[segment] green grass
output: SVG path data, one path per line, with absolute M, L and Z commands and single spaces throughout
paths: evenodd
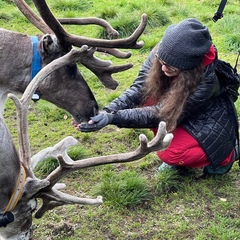
M 161 164 L 154 152 L 140 160 L 129 163 L 100 166 L 75 172 L 61 180 L 67 185 L 67 192 L 77 196 L 86 196 L 95 197 L 99 194 L 103 196 L 104 203 L 100 206 L 62 206 L 45 214 L 42 219 L 34 219 L 34 239 L 95 240 L 104 240 L 108 239 L 121 240 L 227 240 L 240 239 L 240 205 L 239 201 L 240 193 L 239 166 L 235 163 L 231 172 L 223 176 L 203 178 L 200 170 L 196 170 L 184 176 L 171 172 L 157 173 L 157 168 Z M 188 17 L 196 17 L 209 27 L 214 41 L 218 49 L 220 58 L 234 65 L 240 42 L 239 28 L 240 24 L 240 9 L 238 0 L 228 1 L 224 13 L 224 17 L 216 23 L 211 20 L 218 7 L 220 0 L 152 0 L 148 1 L 138 0 L 102 1 L 48 0 L 49 6 L 57 17 L 101 17 L 110 22 L 120 33 L 121 38 L 130 35 L 139 22 L 143 13 L 148 13 L 148 26 L 139 40 L 144 40 L 145 44 L 143 48 L 138 50 L 131 50 L 132 58 L 125 60 L 117 59 L 105 55 L 100 57 L 111 60 L 115 64 L 130 62 L 134 64 L 133 69 L 113 75 L 120 84 L 116 90 L 106 89 L 98 79 L 89 71 L 81 66 L 79 68 L 93 92 L 101 109 L 131 85 L 148 53 L 153 46 L 160 41 L 167 26 Z M 137 147 L 139 142 L 138 137 L 140 133 L 145 133 L 151 140 L 152 134 L 148 129 L 119 129 L 113 126 L 109 126 L 95 133 L 82 133 L 75 130 L 71 125 L 71 117 L 67 112 L 42 100 L 37 103 L 32 102 L 29 111 L 29 131 L 32 155 L 45 148 L 54 145 L 65 137 L 70 135 L 79 140 L 79 144 L 69 149 L 69 154 L 74 160 L 90 157 L 130 151 Z M 0 4 L 0 21 L 1 27 L 35 36 L 39 31 L 28 22 L 10 0 L 2 0 Z M 105 32 L 101 27 L 93 26 L 64 26 L 69 32 L 89 37 L 105 37 Z M 15 106 L 8 99 L 4 113 L 6 120 L 17 146 L 17 138 Z M 56 160 L 48 159 L 38 165 L 36 175 L 42 178 L 57 165 Z M 238 115 L 240 115 L 240 104 L 239 99 L 236 103 Z
M 140 204 L 149 197 L 147 184 L 146 180 L 139 174 L 133 171 L 126 171 L 128 170 L 118 173 L 111 171 L 106 171 L 102 177 L 101 183 L 95 187 L 95 195 L 102 195 L 105 200 L 105 204 L 110 205 L 115 208 L 116 207 L 128 207 L 128 206 L 132 207 Z

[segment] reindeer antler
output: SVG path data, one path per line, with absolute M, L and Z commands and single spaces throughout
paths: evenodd
M 74 161 L 70 161 L 64 158 L 62 154 L 58 156 L 60 167 L 56 169 L 46 178 L 50 183 L 49 187 L 53 185 L 58 182 L 61 177 L 62 179 L 62 174 L 66 174 L 66 173 L 89 167 L 107 164 L 114 163 L 120 163 L 134 161 L 142 158 L 151 152 L 167 148 L 171 141 L 173 137 L 172 133 L 167 133 L 166 128 L 166 122 L 160 122 L 159 126 L 158 131 L 155 137 L 149 142 L 147 138 L 144 134 L 139 135 L 140 145 L 135 151 L 126 153 L 116 154 L 104 156 L 90 158 L 82 160 Z
M 103 203 L 102 198 L 103 197 L 99 196 L 95 199 L 89 198 L 83 198 L 77 197 L 61 192 L 56 189 L 53 188 L 47 192 L 39 193 L 37 197 L 42 198 L 43 202 L 41 206 L 37 211 L 35 215 L 36 218 L 41 218 L 45 212 L 54 208 L 58 206 L 67 205 L 65 204 L 70 204 L 93 205 L 99 205 Z
M 88 47 L 85 45 L 79 50 L 73 49 L 66 55 L 53 61 L 46 66 L 39 72 L 28 86 L 20 100 L 15 95 L 11 94 L 8 95 L 14 102 L 17 108 L 18 131 L 20 150 L 20 159 L 24 166 L 28 177 L 24 187 L 24 198 L 30 199 L 39 197 L 43 199 L 43 203 L 42 206 L 36 214 L 36 217 L 41 217 L 44 212 L 58 206 L 65 204 L 83 204 L 94 205 L 102 203 L 102 197 L 100 196 L 95 199 L 87 198 L 80 198 L 63 193 L 57 190 L 59 188 L 59 184 L 54 184 L 46 191 L 43 190 L 52 183 L 48 179 L 40 180 L 35 177 L 33 170 L 40 158 L 46 157 L 46 152 L 49 155 L 54 155 L 54 152 L 61 153 L 65 157 L 65 161 L 72 161 L 65 151 L 70 147 L 78 142 L 71 137 L 69 137 L 59 143 L 53 148 L 48 148 L 36 155 L 31 160 L 30 146 L 28 134 L 28 108 L 32 95 L 36 90 L 40 83 L 50 74 L 57 69 L 65 65 L 75 62 L 87 51 Z
M 77 46 L 81 47 L 84 43 L 85 44 L 89 46 L 99 47 L 114 48 L 140 48 L 145 44 L 141 41 L 138 43 L 136 42 L 137 40 L 144 30 L 147 24 L 147 18 L 146 14 L 143 14 L 141 23 L 131 36 L 125 39 L 113 40 L 94 39 L 90 38 L 86 38 L 81 36 L 77 36 L 72 34 L 67 33 L 56 18 L 55 18 L 50 10 L 47 5 L 45 0 L 33 0 L 33 1 L 41 16 L 45 22 L 53 31 L 61 43 L 61 45 L 70 46 L 70 45 Z
M 80 60 L 82 64 L 94 73 L 104 85 L 106 87 L 112 89 L 116 89 L 117 85 L 118 87 L 118 82 L 116 81 L 112 78 L 112 74 L 115 73 L 126 70 L 134 66 L 131 64 L 125 64 L 118 66 L 114 66 L 111 61 L 105 61 L 100 59 L 93 55 L 96 50 L 96 48 L 90 48 L 86 53 Z
M 24 0 L 13 0 L 16 5 L 18 8 L 29 21 L 42 32 L 45 33 L 53 33 L 53 32 L 47 25 L 38 15 L 34 13 L 30 7 L 28 6 Z
M 149 142 L 146 136 L 142 133 L 139 137 L 140 143 L 139 147 L 135 150 L 131 152 L 97 157 L 89 158 L 81 160 L 74 161 L 67 155 L 67 150 L 71 145 L 75 145 L 78 141 L 72 137 L 68 137 L 64 139 L 53 147 L 43 150 L 37 154 L 32 158 L 32 164 L 35 166 L 37 162 L 44 160 L 47 157 L 53 157 L 57 158 L 59 163 L 59 167 L 49 174 L 44 181 L 51 183 L 36 194 L 36 197 L 44 199 L 41 208 L 36 212 L 36 217 L 41 217 L 46 211 L 58 206 L 66 204 L 84 204 L 87 199 L 77 198 L 75 196 L 67 195 L 57 190 L 58 186 L 58 182 L 62 177 L 71 172 L 79 170 L 84 168 L 107 164 L 114 163 L 120 163 L 134 161 L 142 158 L 151 152 L 164 149 L 168 147 L 173 137 L 172 133 L 167 133 L 166 128 L 165 122 L 160 122 L 159 126 L 158 131 L 155 137 Z M 99 196 L 97 199 L 87 200 L 87 204 L 98 204 L 103 199 Z
M 15 3 L 24 15 L 40 30 L 45 33 L 54 33 L 56 36 L 62 48 L 68 51 L 72 48 L 72 46 L 80 47 L 85 44 L 94 49 L 88 56 L 87 58 L 83 58 L 79 61 L 94 73 L 107 88 L 114 89 L 119 85 L 112 77 L 112 74 L 115 73 L 127 70 L 133 66 L 132 64 L 127 64 L 116 66 L 111 65 L 107 66 L 103 64 L 99 65 L 100 59 L 96 59 L 93 55 L 95 51 L 102 52 L 112 55 L 118 58 L 129 58 L 132 54 L 129 52 L 123 52 L 116 48 L 129 49 L 141 48 L 145 42 L 141 41 L 137 42 L 138 39 L 143 32 L 147 24 L 147 14 L 142 15 L 141 23 L 139 25 L 130 37 L 121 39 L 117 39 L 118 33 L 106 20 L 98 18 L 85 18 L 63 19 L 56 19 L 48 7 L 45 0 L 33 0 L 36 7 L 42 18 L 42 19 L 37 16 L 25 2 L 24 0 L 14 0 Z M 110 39 L 97 39 L 84 37 L 71 34 L 66 32 L 60 23 L 67 24 L 76 24 L 81 25 L 92 24 L 99 25 L 105 28 Z
M 108 38 L 111 39 L 113 39 L 118 38 L 119 34 L 117 30 L 116 30 L 105 20 L 100 18 L 92 17 L 89 17 L 85 18 L 58 18 L 58 20 L 61 24 L 72 25 L 86 25 L 93 24 L 101 26 L 105 28 L 108 34 Z
M 105 28 L 108 34 L 108 39 L 114 39 L 118 38 L 119 34 L 117 30 L 115 30 L 106 20 L 99 18 L 93 17 L 90 17 L 86 18 L 58 18 L 58 20 L 61 24 L 65 24 L 74 25 L 72 24 L 79 25 L 84 25 L 93 24 L 101 26 Z M 113 48 L 110 49 L 105 47 L 98 47 L 95 49 L 99 52 L 102 52 L 107 53 L 114 56 L 118 58 L 128 58 L 132 55 L 131 54 L 130 52 L 123 52 Z

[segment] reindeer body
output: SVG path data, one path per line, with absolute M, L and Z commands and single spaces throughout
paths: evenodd
M 4 106 L 5 101 L 9 92 L 22 93 L 30 81 L 31 63 L 31 51 L 32 53 L 30 38 L 26 35 L 2 29 L 0 29 L 0 57 L 1 61 L 0 74 L 0 100 L 1 98 L 0 113 L 2 114 Z

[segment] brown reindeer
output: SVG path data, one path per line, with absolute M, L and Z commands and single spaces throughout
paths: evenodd
M 142 15 L 142 20 L 139 26 L 129 38 L 108 40 L 88 38 L 67 33 L 63 28 L 58 20 L 52 14 L 45 1 L 33 1 L 41 15 L 43 20 L 35 14 L 23 0 L 14 0 L 15 4 L 32 23 L 46 35 L 38 37 L 37 51 L 40 61 L 38 64 L 41 68 L 53 60 L 69 52 L 73 46 L 81 47 L 83 45 L 89 46 L 79 62 L 93 72 L 102 82 L 108 88 L 115 89 L 118 84 L 112 77 L 112 74 L 132 68 L 132 64 L 125 64 L 118 66 L 114 66 L 110 61 L 102 60 L 94 56 L 95 51 L 103 51 L 118 58 L 128 58 L 132 54 L 119 51 L 117 48 L 139 48 L 143 46 L 143 42 L 136 42 L 144 30 L 147 23 L 147 19 L 146 15 Z M 38 88 L 37 91 L 41 98 L 46 100 L 66 110 L 72 115 L 76 122 L 80 122 L 88 120 L 90 116 L 96 115 L 98 111 L 98 106 L 92 93 L 77 67 L 76 63 L 72 63 L 57 70 L 47 77 Z M 8 92 L 16 92 L 23 93 L 30 82 L 32 78 L 31 72 L 34 58 L 33 54 L 35 44 L 31 41 L 31 37 L 24 34 L 14 32 L 2 29 L 0 29 L 0 60 L 1 64 L 0 73 L 0 113 L 2 113 L 4 107 L 4 103 Z M 74 24 L 97 24 L 107 29 L 110 38 L 114 38 L 118 35 L 117 31 L 112 28 L 111 25 L 102 19 L 94 18 L 81 18 L 77 19 L 60 19 L 63 23 Z M 86 103 L 88 107 L 85 107 Z
M 133 161 L 141 158 L 150 152 L 166 148 L 172 139 L 172 134 L 167 134 L 164 122 L 159 124 L 159 132 L 153 140 L 148 142 L 144 135 L 140 135 L 140 145 L 134 152 L 91 158 L 77 161 L 73 161 L 67 154 L 67 149 L 79 142 L 72 137 L 67 137 L 54 146 L 43 150 L 31 157 L 31 153 L 28 132 L 28 108 L 32 95 L 37 91 L 43 99 L 47 100 L 65 109 L 72 114 L 76 121 L 80 122 L 97 113 L 97 104 L 91 92 L 77 68 L 76 61 L 81 63 L 95 73 L 105 86 L 115 89 L 117 83 L 110 77 L 113 73 L 129 69 L 131 65 L 114 66 L 108 61 L 103 61 L 93 56 L 96 50 L 103 51 L 118 57 L 126 57 L 130 54 L 121 52 L 115 48 L 140 48 L 143 43 L 135 43 L 143 31 L 146 25 L 146 16 L 143 15 L 141 24 L 129 38 L 117 40 L 102 40 L 86 38 L 68 34 L 54 17 L 43 0 L 33 0 L 44 21 L 37 17 L 22 0 L 14 0 L 17 6 L 45 35 L 39 39 L 38 50 L 41 57 L 41 69 L 31 82 L 32 48 L 32 44 L 29 36 L 1 29 L 0 34 L 1 58 L 0 80 L 1 88 L 0 92 L 2 106 L 0 110 L 3 111 L 5 101 L 8 96 L 14 100 L 17 110 L 19 146 L 19 153 L 15 148 L 10 134 L 2 117 L 0 119 L 1 142 L 0 147 L 0 162 L 1 166 L 0 177 L 0 239 L 10 239 L 15 240 L 30 239 L 32 235 L 32 213 L 37 207 L 37 199 L 42 199 L 42 204 L 34 216 L 40 218 L 46 211 L 65 204 L 102 204 L 102 197 L 94 199 L 72 196 L 59 190 L 64 186 L 57 181 L 70 172 L 85 168 L 104 164 Z M 34 169 L 38 162 L 50 157 L 55 157 L 59 162 L 59 166 L 44 179 L 38 179 L 34 174 Z M 82 23 L 91 22 L 107 27 L 111 36 L 116 33 L 106 22 L 95 18 L 85 19 L 75 19 L 74 22 Z M 24 93 L 20 100 L 14 95 L 8 92 Z M 81 107 L 87 103 L 90 108 Z M 77 51 L 73 46 L 81 48 Z M 11 71 L 9 71 L 9 63 L 11 63 Z

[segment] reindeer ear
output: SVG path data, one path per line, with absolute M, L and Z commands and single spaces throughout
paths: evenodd
M 41 57 L 41 58 L 46 65 L 55 59 L 60 57 L 63 55 L 61 50 L 57 42 L 55 35 L 49 34 L 45 34 L 45 35 L 41 37 L 38 46 L 39 53 Z
M 49 56 L 54 54 L 58 54 L 60 51 L 59 46 L 58 48 L 56 37 L 54 35 L 46 34 L 45 35 L 44 34 L 40 40 L 39 45 L 39 47 L 40 53 L 44 55 L 45 56 Z

